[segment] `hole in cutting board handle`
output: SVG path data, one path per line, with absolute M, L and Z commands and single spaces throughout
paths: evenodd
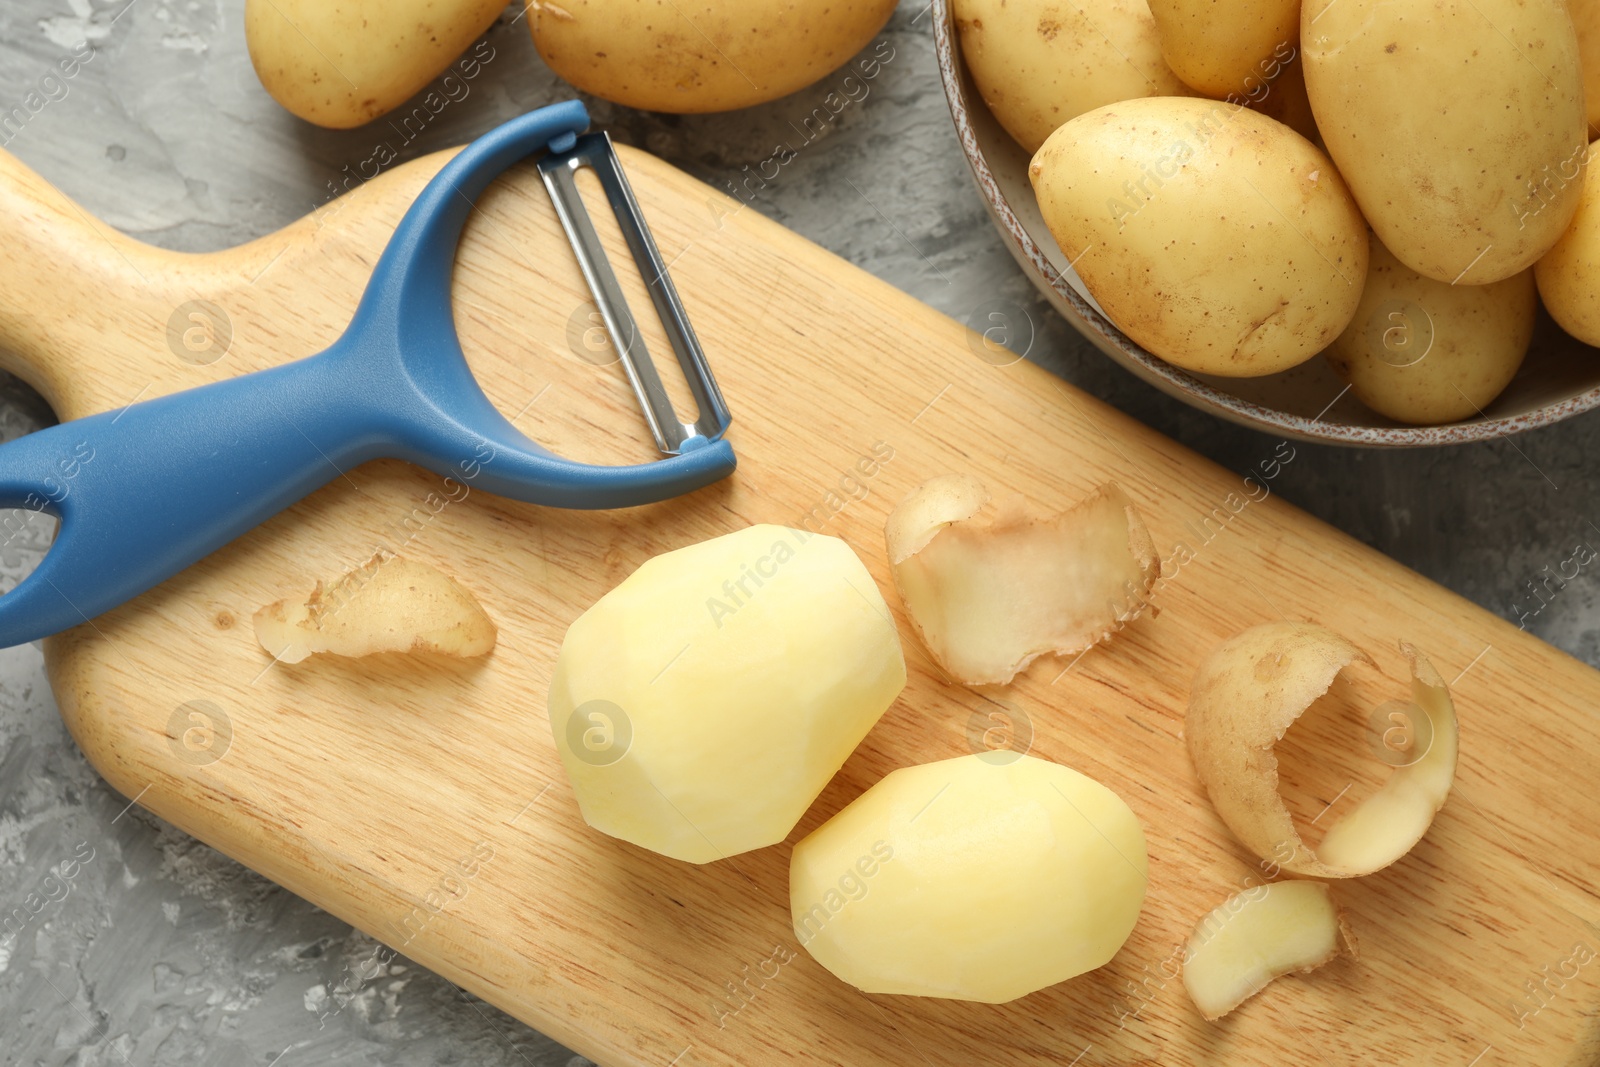
M 44 560 L 60 529 L 60 520 L 48 510 L 25 508 L 0 508 L 0 595 L 8 594 L 30 576 Z

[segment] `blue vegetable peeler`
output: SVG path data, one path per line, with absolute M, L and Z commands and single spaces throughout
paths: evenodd
M 0 600 L 0 648 L 21 644 L 79 625 L 153 587 L 359 464 L 382 457 L 400 458 L 448 477 L 474 470 L 473 485 L 507 497 L 560 508 L 603 509 L 642 505 L 684 494 L 730 475 L 737 463 L 723 436 L 732 419 L 606 135 L 584 135 L 590 120 L 581 102 L 546 107 L 506 123 L 466 147 L 430 181 L 396 228 L 344 335 L 323 353 L 295 362 L 52 427 L 0 447 L 0 505 L 44 511 L 60 518 L 58 536 L 37 569 Z M 664 459 L 646 464 L 604 468 L 555 456 L 526 437 L 492 405 L 470 373 L 455 330 L 450 293 L 456 244 L 476 198 L 508 166 L 543 149 L 540 172 Z M 695 424 L 680 422 L 647 351 L 576 186 L 576 173 L 591 167 L 615 213 L 699 407 Z

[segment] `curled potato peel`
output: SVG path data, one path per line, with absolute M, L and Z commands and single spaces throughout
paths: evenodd
M 1192 690 L 1186 725 L 1188 744 L 1198 775 L 1219 815 L 1241 842 L 1258 855 L 1293 873 L 1320 878 L 1349 878 L 1374 873 L 1401 858 L 1421 840 L 1448 796 L 1457 763 L 1458 725 L 1447 685 L 1417 648 L 1401 643 L 1412 672 L 1412 699 L 1428 721 L 1432 736 L 1426 752 L 1412 763 L 1397 768 L 1382 787 L 1331 827 L 1315 851 L 1302 840 L 1279 792 L 1278 764 L 1273 748 L 1302 713 L 1327 692 L 1340 672 L 1357 662 L 1373 665 L 1371 658 L 1342 637 L 1310 622 L 1280 622 L 1254 627 L 1221 644 L 1200 669 Z
M 886 541 L 895 581 L 912 622 L 934 659 L 956 680 L 966 685 L 1005 684 L 1042 654 L 1070 655 L 1088 650 L 1143 613 L 1161 565 L 1152 538 L 1131 502 L 1118 486 L 1110 482 L 1070 509 L 1046 518 L 1026 514 L 1019 502 L 992 511 L 984 484 L 967 475 L 944 475 L 925 483 L 901 502 L 887 520 Z

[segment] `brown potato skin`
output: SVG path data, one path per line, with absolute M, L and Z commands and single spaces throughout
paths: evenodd
M 1487 286 L 1454 286 L 1420 276 L 1374 238 L 1365 290 L 1354 319 L 1325 355 L 1332 367 L 1366 406 L 1401 423 L 1424 425 L 1445 423 L 1477 415 L 1509 384 L 1524 360 L 1533 336 L 1538 300 L 1532 269 Z
M 1035 153 L 1053 131 L 1076 116 L 1117 101 L 1146 96 L 1183 96 L 1191 92 L 1164 61 L 1147 0 L 953 0 L 952 8 L 964 62 L 986 104 L 1007 132 L 1027 151 Z
M 1202 94 L 1217 99 L 1236 99 L 1247 93 L 1275 57 L 1291 56 L 1299 34 L 1300 0 L 1233 0 L 1224 4 L 1211 0 L 1151 0 L 1150 6 L 1157 25 L 1163 56 L 1182 81 Z
M 1589 136 L 1593 137 L 1600 133 L 1600 0 L 1568 0 L 1568 6 L 1576 31 L 1582 68 Z
M 1583 79 L 1576 33 L 1563 0 L 1387 0 L 1383 4 L 1304 0 L 1301 43 L 1308 94 L 1325 144 L 1377 237 L 1414 271 L 1438 281 L 1478 285 L 1509 278 L 1532 265 L 1559 239 L 1576 209 L 1581 186 L 1575 179 L 1587 145 Z
M 705 113 L 745 108 L 790 94 L 839 69 L 872 41 L 896 8 L 896 0 L 534 0 L 528 0 L 527 18 L 535 46 L 547 64 L 560 76 L 583 91 L 626 106 L 669 113 Z M 873 59 L 880 64 L 894 59 L 892 48 Z
M 1594 169 L 1600 145 L 1599 141 L 1589 147 L 1578 207 L 1567 230 L 1535 267 L 1537 285 L 1546 308 L 1561 327 L 1574 337 L 1588 345 L 1600 346 L 1600 180 L 1596 180 Z
M 244 14 L 246 42 L 251 61 L 264 87 L 283 107 L 304 120 L 329 128 L 354 128 L 388 113 L 429 84 L 490 27 L 506 5 L 499 0 L 246 0 Z
M 1319 149 L 1280 123 L 1237 105 L 1195 98 L 1144 98 L 1113 104 L 1076 118 L 1056 132 L 1035 157 L 1029 173 L 1047 226 L 1085 284 L 1117 326 L 1148 351 L 1188 370 L 1228 377 L 1260 376 L 1288 369 L 1315 357 L 1342 332 L 1357 309 L 1368 266 L 1367 228 L 1333 165 Z

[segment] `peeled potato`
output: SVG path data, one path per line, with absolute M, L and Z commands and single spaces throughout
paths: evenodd
M 297 663 L 318 652 L 353 658 L 384 652 L 429 652 L 467 658 L 488 654 L 496 643 L 497 629 L 474 596 L 447 574 L 424 563 L 380 553 L 324 588 L 320 582 L 305 601 L 281 600 L 259 610 L 254 617 L 255 632 L 262 647 L 282 663 Z
M 1080 773 L 1044 760 L 1007 753 L 982 753 L 894 771 L 798 844 L 791 855 L 790 890 L 794 931 L 811 955 L 838 978 L 866 992 L 919 995 L 989 1003 L 1006 1002 L 1107 964 L 1125 942 L 1139 917 L 1148 882 L 1145 839 L 1136 816 L 1114 792 Z
M 1448 797 L 1457 762 L 1458 726 L 1448 688 L 1424 656 L 1408 644 L 1400 647 L 1412 671 L 1412 698 L 1428 725 L 1429 747 L 1414 763 L 1396 768 L 1383 786 L 1330 828 L 1315 852 L 1304 843 L 1278 791 L 1278 763 L 1272 747 L 1311 704 L 1327 692 L 1340 672 L 1355 662 L 1372 663 L 1370 658 L 1345 639 L 1314 623 L 1286 621 L 1253 627 L 1221 644 L 1203 664 L 1192 687 L 1185 729 L 1193 762 L 1212 804 L 1236 837 L 1256 854 L 1295 874 L 1325 878 L 1347 878 L 1370 874 L 1400 859 L 1420 841 Z
M 320 126 L 343 129 L 361 125 L 392 111 L 430 83 L 488 28 L 507 5 L 501 0 L 246 0 L 243 17 L 247 50 L 264 88 L 288 111 Z M 485 53 L 463 61 L 462 76 L 470 81 L 481 64 L 495 57 L 492 47 Z M 465 98 L 466 88 L 452 88 L 447 77 L 440 100 Z M 425 124 L 445 105 L 429 103 L 421 121 Z
M 913 623 L 935 660 L 957 681 L 970 685 L 1006 683 L 1042 654 L 1071 655 L 1091 648 L 1143 613 L 1161 566 L 1151 536 L 1131 502 L 1118 486 L 1109 483 L 1072 508 L 1050 518 L 1027 515 L 1018 504 L 998 513 L 983 513 L 989 495 L 981 483 L 967 475 L 945 475 L 921 485 L 896 507 L 886 523 L 886 541 L 896 585 Z
M 1199 922 L 1186 945 L 1182 980 L 1196 1006 L 1207 1020 L 1219 1019 L 1281 975 L 1314 970 L 1347 950 L 1354 955 L 1354 942 L 1326 883 L 1296 880 L 1259 885 L 1235 894 Z
M 1070 119 L 1104 105 L 1133 97 L 1188 95 L 1189 91 L 1163 59 L 1147 0 L 1092 0 L 1066 5 L 1054 0 L 954 0 L 952 7 L 963 58 L 984 101 L 1007 132 L 1026 150 L 1034 153 L 1054 130 Z
M 1414 424 L 1439 424 L 1478 415 L 1506 388 L 1522 364 L 1533 336 L 1538 300 L 1532 269 L 1483 286 L 1452 285 L 1417 274 L 1374 238 L 1366 285 L 1356 315 L 1325 355 L 1335 371 L 1366 406 L 1397 421 Z
M 828 0 L 562 0 L 527 0 L 528 23 L 538 52 L 558 75 L 582 90 L 626 106 L 673 113 L 700 113 L 744 108 L 790 94 L 837 70 L 868 44 L 893 13 L 897 0 L 859 0 L 843 4 Z M 821 104 L 828 122 L 838 113 L 832 102 L 866 97 L 864 87 L 895 54 L 886 42 L 860 65 L 861 78 L 847 74 Z
M 810 804 L 905 686 L 906 672 L 899 639 L 887 607 L 867 569 L 842 540 L 777 526 L 760 525 L 654 557 L 597 602 L 567 629 L 549 692 L 549 717 L 558 748 L 586 822 L 604 833 L 681 860 L 703 864 L 784 840 Z

